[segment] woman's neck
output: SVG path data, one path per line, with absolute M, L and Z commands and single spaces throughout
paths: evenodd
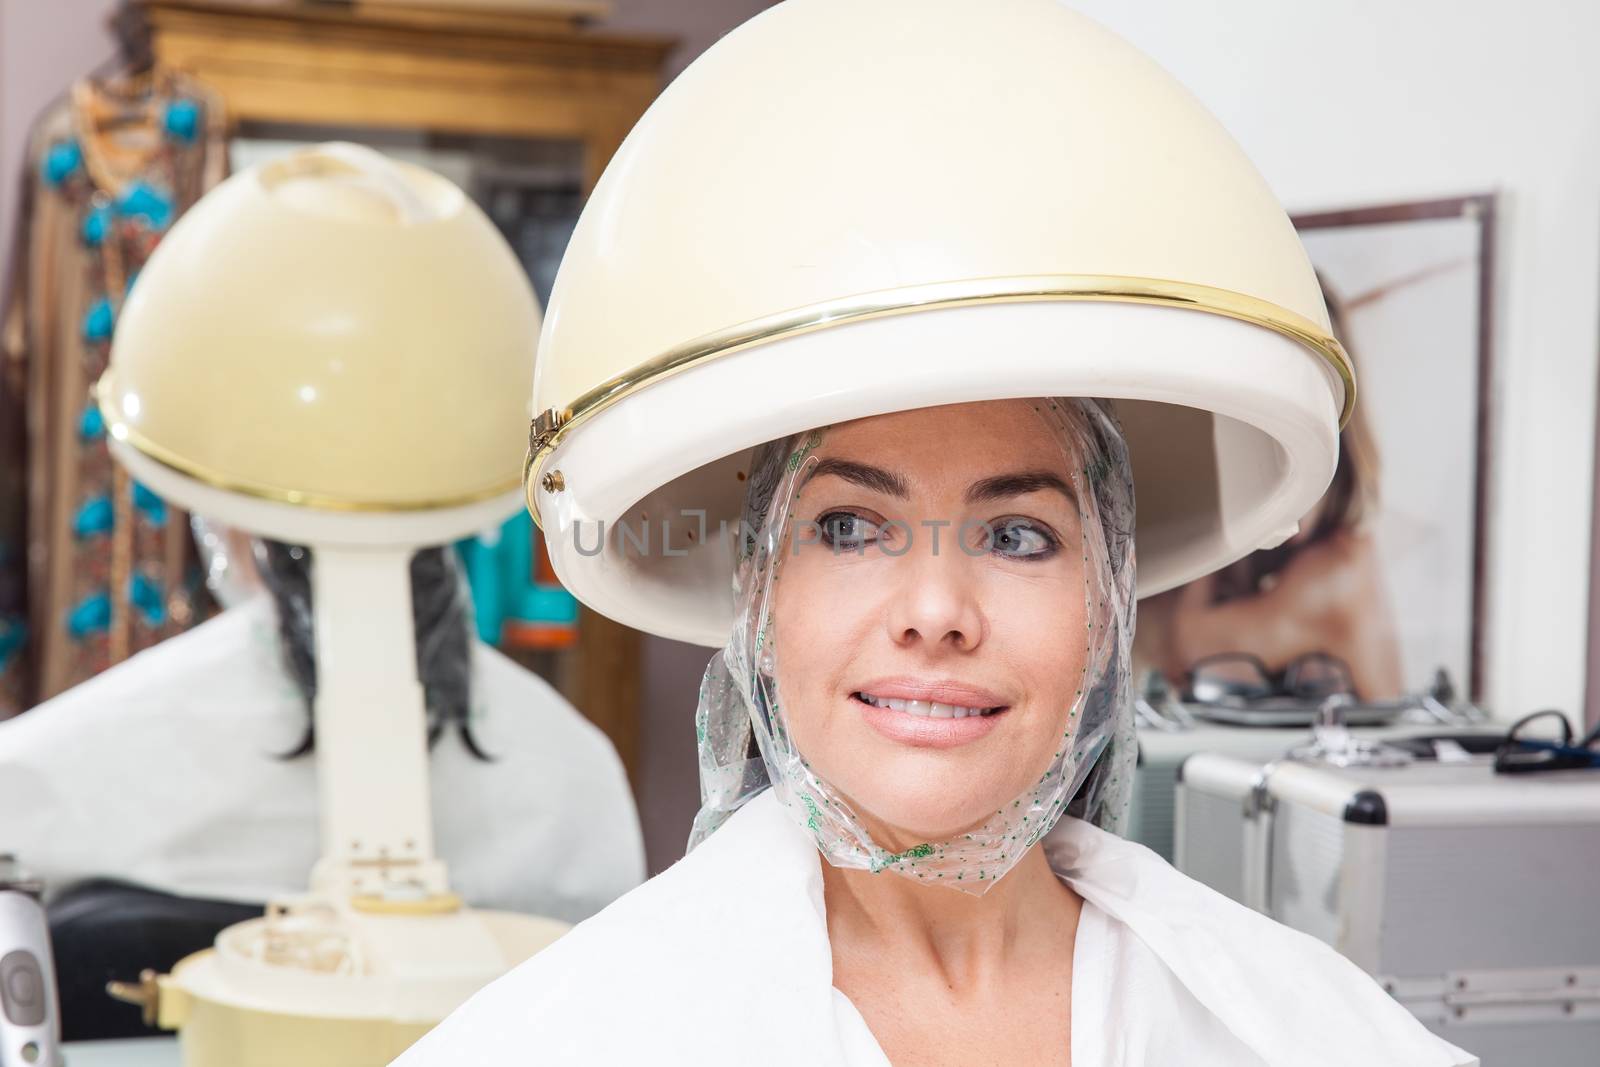
M 836 954 L 870 954 L 939 975 L 952 990 L 1029 961 L 1029 957 L 1042 951 L 1058 957 L 1064 944 L 1069 958 L 1082 900 L 1050 870 L 1041 847 L 1034 845 L 1011 871 L 980 896 L 921 883 L 892 873 L 837 868 L 821 860 L 828 929 Z
M 926 884 L 896 874 L 834 869 L 821 858 L 834 984 L 857 1009 L 890 1061 L 938 1065 L 974 1063 L 1065 1063 L 1070 1057 L 1074 948 L 1082 900 L 1052 873 L 1038 845 L 981 897 Z

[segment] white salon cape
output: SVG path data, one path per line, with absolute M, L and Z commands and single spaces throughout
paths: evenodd
M 312 866 L 319 856 L 316 757 L 279 758 L 299 745 L 308 722 L 303 698 L 281 663 L 274 605 L 263 595 L 174 637 L 0 726 L 0 853 L 10 852 L 53 893 L 86 878 L 108 877 L 187 896 L 255 903 L 307 890 Z M 494 762 L 471 757 L 453 728 L 444 732 L 429 757 L 436 852 L 446 862 L 452 887 L 473 905 L 575 921 L 588 917 L 644 880 L 645 862 L 637 813 L 622 766 L 609 740 L 541 679 L 476 641 L 472 664 L 473 734 Z
M 476 995 L 397 1060 L 396 1067 L 501 1067 L 529 1064 L 839 1065 L 883 1067 L 887 1059 L 852 1003 L 833 986 L 819 853 L 769 790 L 750 801 L 689 856 Z M 1046 839 L 1051 866 L 1085 899 L 1074 954 L 1071 1055 L 1074 1067 L 1461 1067 L 1478 1062 L 1428 1031 L 1351 963 L 1320 942 L 1268 920 L 1182 875 L 1150 850 L 1069 818 Z

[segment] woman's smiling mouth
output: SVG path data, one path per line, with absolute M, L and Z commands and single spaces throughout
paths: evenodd
M 964 718 L 970 716 L 990 715 L 1004 709 L 998 707 L 973 707 L 929 701 L 878 697 L 865 691 L 854 694 L 855 698 L 872 706 L 932 718 Z
M 895 742 L 919 747 L 948 748 L 970 743 L 988 734 L 1003 718 L 1010 706 L 993 692 L 953 682 L 926 682 L 908 679 L 885 679 L 852 692 L 850 698 L 869 725 L 886 738 Z

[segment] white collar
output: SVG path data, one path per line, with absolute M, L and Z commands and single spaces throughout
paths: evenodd
M 685 859 L 626 896 L 475 997 L 404 1056 L 396 1067 L 437 1067 L 457 1063 L 669 1063 L 887 1067 L 883 1052 L 850 1002 L 834 988 L 819 854 L 808 832 L 770 791 L 753 798 Z M 1244 908 L 1183 876 L 1148 850 L 1075 820 L 1066 820 L 1045 839 L 1050 864 L 1077 892 L 1136 937 L 1191 995 L 1192 1010 L 1157 1019 L 1172 1045 L 1196 1050 L 1185 1063 L 1234 1064 L 1216 1049 L 1218 1026 L 1272 1067 L 1470 1067 L 1477 1061 L 1432 1035 L 1365 975 L 1331 949 Z M 1121 1019 L 1146 1020 L 1165 1006 L 1111 972 L 1101 979 L 1114 984 L 1100 999 L 1112 1008 L 1101 1027 L 1116 1042 Z M 1135 1051 L 1114 1050 L 1086 1067 L 1156 1063 Z
M 1043 841 L 1050 868 L 1086 900 L 1138 937 L 1207 1011 L 1266 1063 L 1327 1067 L 1398 1065 L 1409 1067 L 1460 1067 L 1477 1061 L 1433 1035 L 1365 973 L 1326 944 L 1269 919 L 1187 877 L 1150 850 L 1078 819 L 1064 817 Z M 805 830 L 770 790 L 749 801 L 703 848 L 730 829 L 729 849 L 750 858 L 760 855 L 763 881 L 797 878 L 805 901 L 805 939 L 810 955 L 825 954 L 828 980 L 831 986 L 831 947 L 828 943 L 820 859 Z

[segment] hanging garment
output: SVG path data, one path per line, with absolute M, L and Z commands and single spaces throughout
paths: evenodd
M 751 800 L 690 855 L 480 993 L 396 1061 L 397 1067 L 588 1063 L 840 1065 L 882 1067 L 889 1062 L 850 999 L 834 987 L 819 854 L 813 837 L 769 790 Z M 1074 951 L 1071 1055 L 1074 1067 L 1287 1067 L 1471 1067 L 1477 1060 L 1433 1035 L 1353 964 L 1323 944 L 1255 913 L 1182 875 L 1153 853 L 1075 818 L 1064 818 L 1044 841 L 1052 869 L 1085 899 Z
M 0 852 L 11 852 L 54 893 L 91 877 L 114 878 L 185 896 L 256 903 L 305 890 L 319 851 L 316 754 L 284 759 L 303 740 L 307 723 L 304 696 L 282 663 L 273 601 L 263 595 L 127 661 L 10 722 L 0 723 Z M 646 867 L 637 813 L 622 766 L 606 738 L 542 680 L 479 642 L 472 650 L 471 736 L 489 760 L 471 754 L 456 730 L 443 731 L 429 758 L 436 852 L 448 867 L 452 887 L 474 906 L 524 912 L 577 922 L 642 882 Z
M 111 461 L 92 387 L 105 365 L 117 316 L 142 264 L 178 216 L 225 173 L 226 151 L 222 103 L 200 83 L 173 72 L 80 82 L 37 122 L 31 139 L 11 297 L 0 333 L 0 466 L 6 473 L 0 484 L 0 717 L 16 713 L 199 621 L 207 610 L 185 516 L 132 479 Z

